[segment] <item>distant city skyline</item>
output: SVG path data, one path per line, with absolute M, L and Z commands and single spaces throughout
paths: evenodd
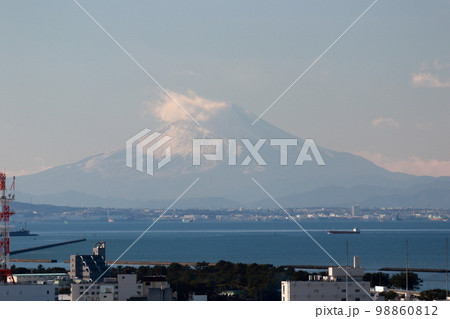
M 448 145 L 450 110 L 450 48 L 445 40 L 450 38 L 449 3 L 442 1 L 378 1 L 368 13 L 262 118 L 267 121 L 301 138 L 313 138 L 317 144 L 330 149 L 358 154 L 389 170 L 419 175 L 450 176 L 450 149 Z M 0 44 L 0 91 L 2 154 L 1 166 L 10 174 L 22 175 L 69 163 L 122 146 L 127 138 L 146 127 L 156 130 L 164 117 L 157 116 L 163 92 L 71 1 L 43 2 L 14 1 L 0 4 L 0 26 L 4 31 L 4 40 Z M 233 102 L 258 116 L 374 1 L 350 1 L 335 3 L 323 1 L 257 2 L 153 2 L 79 1 L 165 88 L 181 96 L 195 96 L 214 103 Z

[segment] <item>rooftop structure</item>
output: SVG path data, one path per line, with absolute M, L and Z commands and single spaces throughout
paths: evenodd
M 13 278 L 15 283 L 20 284 L 36 284 L 53 283 L 57 281 L 69 280 L 69 275 L 66 273 L 32 273 L 30 274 L 13 274 Z

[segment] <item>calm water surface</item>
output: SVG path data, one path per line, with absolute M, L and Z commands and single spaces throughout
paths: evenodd
M 123 256 L 121 260 L 136 260 L 192 262 L 202 261 L 215 262 L 222 260 L 247 263 L 267 263 L 277 265 L 298 264 L 333 265 L 332 261 L 314 242 L 291 221 L 257 222 L 217 222 L 199 221 L 188 223 L 160 221 L 147 233 Z M 409 244 L 409 266 L 413 268 L 445 268 L 446 263 L 445 246 L 445 238 L 450 235 L 450 223 L 446 222 L 406 220 L 380 223 L 372 221 L 338 220 L 313 220 L 299 222 L 340 264 L 345 264 L 345 243 L 348 239 L 350 256 L 357 255 L 361 256 L 361 265 L 368 271 L 376 271 L 382 267 L 405 267 L 406 239 Z M 88 241 L 69 245 L 15 255 L 11 258 L 50 259 L 58 259 L 58 266 L 69 266 L 63 262 L 68 259 L 70 254 L 89 254 L 95 242 L 104 240 L 107 244 L 107 260 L 115 260 L 152 222 L 125 222 L 117 221 L 113 223 L 80 221 L 67 224 L 61 222 L 29 223 L 28 228 L 39 237 L 11 237 L 11 250 L 30 247 L 85 237 Z M 426 280 L 422 288 L 427 289 L 438 287 L 445 288 L 445 274 L 427 274 L 423 273 L 419 275 Z M 351 229 L 356 226 L 362 231 L 360 235 L 327 235 L 329 229 Z M 35 266 L 27 262 L 17 266 Z

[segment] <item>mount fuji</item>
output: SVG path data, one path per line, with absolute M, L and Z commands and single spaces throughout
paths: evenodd
M 177 204 L 177 208 L 207 208 L 274 207 L 273 203 L 254 182 L 253 177 L 286 207 L 308 207 L 347 206 L 355 203 L 372 207 L 423 207 L 450 208 L 450 177 L 435 178 L 426 176 L 421 177 L 388 171 L 359 156 L 348 153 L 334 151 L 318 146 L 326 166 L 318 166 L 315 161 L 308 161 L 300 166 L 294 165 L 304 141 L 261 119 L 255 125 L 251 125 L 257 117 L 237 105 L 226 103 L 209 104 L 194 114 L 200 125 L 185 116 L 182 110 L 158 108 L 161 119 L 171 120 L 154 131 L 172 138 L 153 155 L 158 161 L 165 157 L 165 147 L 170 146 L 172 160 L 151 176 L 125 165 L 125 141 L 122 148 L 89 157 L 77 162 L 52 168 L 35 174 L 17 177 L 18 199 L 24 201 L 32 196 L 34 202 L 58 205 L 115 207 L 120 208 L 165 208 L 195 180 L 200 179 Z M 211 138 L 224 139 L 224 161 L 209 161 L 202 157 L 200 166 L 192 166 L 192 142 L 194 138 Z M 266 166 L 257 165 L 254 159 L 247 165 L 240 165 L 249 154 L 248 150 L 240 143 L 240 139 L 248 139 L 254 144 L 259 139 L 268 139 L 259 152 L 266 162 Z M 270 146 L 269 139 L 294 138 L 298 140 L 298 146 L 289 146 L 288 165 L 280 166 L 280 146 Z M 230 139 L 237 139 L 237 166 L 228 166 L 228 143 Z M 207 147 L 202 149 L 202 154 L 214 153 Z M 136 154 L 132 154 L 134 163 Z

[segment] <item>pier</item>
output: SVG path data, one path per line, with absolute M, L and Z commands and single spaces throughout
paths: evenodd
M 199 263 L 195 262 L 175 262 L 169 261 L 167 262 L 161 261 L 118 261 L 117 262 L 109 260 L 105 262 L 109 265 L 115 264 L 113 265 L 123 265 L 144 266 L 169 266 L 172 264 L 178 264 L 183 266 L 187 266 L 194 267 Z M 209 266 L 214 266 L 217 264 L 213 263 L 208 263 Z M 64 261 L 66 263 L 70 263 L 69 259 Z
M 16 250 L 10 252 L 10 255 L 13 255 L 22 253 L 27 252 L 44 249 L 50 248 L 58 246 L 66 245 L 70 244 L 75 243 L 86 241 L 85 237 L 81 239 L 78 239 L 62 242 L 44 245 L 33 247 Z
M 21 262 L 38 263 L 40 264 L 45 263 L 57 263 L 57 260 L 53 259 L 10 259 L 11 262 Z
M 440 273 L 444 273 L 449 272 L 445 269 L 441 269 L 425 268 L 408 268 L 408 271 L 411 272 L 423 272 Z M 378 270 L 382 271 L 396 271 L 405 272 L 405 267 L 385 267 Z

